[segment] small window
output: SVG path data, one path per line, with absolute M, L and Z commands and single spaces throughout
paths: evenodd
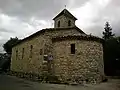
M 71 54 L 75 54 L 75 44 L 71 44 Z
M 22 50 L 22 60 L 24 56 L 24 47 Z
M 42 50 L 41 48 L 39 53 L 40 53 L 41 56 L 42 54 Z
M 16 50 L 16 61 L 18 57 L 18 50 Z
M 60 21 L 58 21 L 58 27 L 60 27 Z
M 69 19 L 68 24 L 68 26 L 71 26 L 71 21 Z
M 32 58 L 32 52 L 33 46 L 31 44 L 30 49 L 30 58 Z

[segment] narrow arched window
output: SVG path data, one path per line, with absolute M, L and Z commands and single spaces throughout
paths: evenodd
M 75 44 L 71 44 L 71 54 L 75 54 Z
M 60 27 L 60 21 L 58 21 L 58 27 Z
M 22 50 L 22 60 L 24 56 L 24 47 Z
M 16 50 L 16 61 L 18 57 L 18 50 Z
M 33 46 L 31 44 L 30 49 L 30 56 L 28 57 L 32 58 L 32 54 Z
M 42 55 L 43 51 L 42 53 L 42 49 L 40 49 L 40 53 L 39 51 L 40 55 Z
M 71 26 L 71 21 L 69 19 L 68 24 L 68 26 Z

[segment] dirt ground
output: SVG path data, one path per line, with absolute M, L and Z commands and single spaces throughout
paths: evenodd
M 103 83 L 95 85 L 88 84 L 82 85 L 73 86 L 69 85 L 65 85 L 53 84 L 43 84 L 38 82 L 34 82 L 18 78 L 17 78 L 13 76 L 4 75 L 0 75 L 0 90 L 120 90 L 120 79 L 109 79 L 108 82 Z

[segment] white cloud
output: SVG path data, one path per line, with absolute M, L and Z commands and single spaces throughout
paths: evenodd
M 11 37 L 16 37 L 17 35 L 17 37 L 22 39 L 38 31 L 39 30 L 44 29 L 42 28 L 52 27 L 52 25 L 51 21 L 40 20 L 37 18 L 33 17 L 32 16 L 28 22 L 21 21 L 20 19 L 16 17 L 12 17 L 2 13 L 0 13 L 0 42 L 3 42 L 1 43 L 0 44 L 0 52 L 4 51 L 3 50 L 2 45 L 3 44 Z
M 83 3 L 85 4 L 81 7 L 76 8 L 72 10 L 74 14 L 74 16 L 75 14 L 78 19 L 77 24 L 76 22 L 77 26 L 78 26 L 84 30 L 87 28 L 94 26 L 95 26 L 96 23 L 92 22 L 96 19 L 99 18 L 99 13 L 103 10 L 104 10 L 105 7 L 109 4 L 111 0 L 89 0 L 89 2 Z M 90 31 L 85 31 L 88 32 Z
M 22 22 L 19 18 L 15 17 L 11 17 L 2 13 L 1 15 L 0 13 L 0 20 L 1 26 L 0 24 L 0 29 L 4 29 L 9 31 L 7 32 L 3 32 L 4 34 L 10 34 L 11 31 L 13 33 L 10 35 L 15 36 L 16 36 L 20 37 L 22 34 L 27 33 L 27 34 L 35 30 L 34 27 L 33 27 L 26 22 Z M 9 35 L 7 36 L 10 37 Z
M 40 30 L 40 29 L 53 27 L 52 21 L 50 20 L 40 20 L 40 19 L 35 17 L 31 17 L 30 21 L 29 22 L 31 23 L 29 24 L 33 26 L 37 29 L 35 30 Z
M 59 0 L 61 1 L 55 0 L 47 1 L 47 2 L 44 0 L 34 0 L 36 1 L 30 0 L 24 0 L 20 1 L 16 0 L 0 0 L 0 51 L 1 49 L 1 45 L 7 40 L 11 37 L 15 37 L 16 36 L 19 38 L 23 38 L 28 36 L 35 32 L 44 28 L 46 28 L 53 27 L 53 23 L 52 19 L 56 14 L 60 10 L 64 9 L 64 5 L 67 5 L 67 9 L 71 11 L 70 12 L 78 18 L 76 25 L 88 34 L 92 33 L 94 35 L 102 36 L 102 32 L 106 21 L 110 21 L 110 23 L 113 27 L 114 32 L 115 32 L 118 34 L 120 27 L 119 25 L 120 21 L 120 0 Z

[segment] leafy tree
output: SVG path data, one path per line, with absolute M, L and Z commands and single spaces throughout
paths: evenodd
M 4 50 L 9 54 L 13 53 L 12 52 L 12 49 L 13 45 L 14 45 L 20 41 L 17 37 L 13 38 L 10 38 L 3 46 Z
M 116 34 L 112 34 L 112 29 L 109 23 L 110 22 L 106 22 L 104 30 L 105 30 L 103 33 L 103 39 L 106 40 L 110 39 Z
M 111 76 L 116 75 L 120 75 L 120 54 L 119 56 L 120 52 L 120 37 L 113 37 L 116 35 L 112 33 L 112 29 L 109 23 L 110 22 L 106 22 L 104 30 L 105 30 L 103 33 L 103 38 L 105 41 L 103 45 L 104 57 L 104 67 L 105 71 L 104 69 L 106 75 L 111 75 L 109 76 L 113 75 Z
M 106 75 L 120 75 L 120 54 L 119 56 L 120 52 L 120 37 L 115 37 L 117 38 L 112 38 L 106 41 L 104 47 L 104 56 L 105 54 L 104 58 L 105 70 Z

